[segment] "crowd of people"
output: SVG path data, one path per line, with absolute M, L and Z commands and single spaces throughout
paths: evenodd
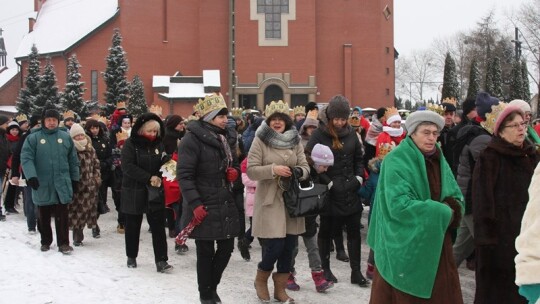
M 476 286 L 475 303 L 536 303 L 540 296 L 540 262 L 539 173 L 540 127 L 533 126 L 530 104 L 519 99 L 506 103 L 482 91 L 474 99 L 468 99 L 459 104 L 455 98 L 444 99 L 440 105 L 429 105 L 403 118 L 395 107 L 381 107 L 370 118 L 344 96 L 334 95 L 323 108 L 312 102 L 292 110 L 282 101 L 272 101 L 263 111 L 230 111 L 220 93 L 211 94 L 199 101 L 188 118 L 173 114 L 163 118 L 156 110 L 134 117 L 127 112 L 125 103 L 120 102 L 110 119 L 95 114 L 81 121 L 70 110 L 62 115 L 55 109 L 47 109 L 39 117 L 20 114 L 13 118 L 0 115 L 0 179 L 4 193 L 4 211 L 0 206 L 0 221 L 6 221 L 6 214 L 18 213 L 16 206 L 21 192 L 29 234 L 39 231 L 42 251 L 49 251 L 54 240 L 50 220 L 54 216 L 57 248 L 62 254 L 71 254 L 75 247 L 84 246 L 84 228 L 90 229 L 93 238 L 100 238 L 99 216 L 110 211 L 107 200 L 109 187 L 117 216 L 117 232 L 125 236 L 126 267 L 136 269 L 142 221 L 145 214 L 149 224 L 157 273 L 171 273 L 174 267 L 168 263 L 167 238 L 176 238 L 175 250 L 179 255 L 189 250 L 184 238 L 194 238 L 199 299 L 202 304 L 220 303 L 219 286 L 236 244 L 243 260 L 251 261 L 250 245 L 257 239 L 262 249 L 254 272 L 254 294 L 263 302 L 295 303 L 291 292 L 301 289 L 296 280 L 295 260 L 299 253 L 299 235 L 304 243 L 315 292 L 329 292 L 336 283 L 345 281 L 340 273 L 333 273 L 330 266 L 331 252 L 350 265 L 350 284 L 371 289 L 370 303 L 463 303 L 458 268 L 464 260 L 475 274 Z M 326 208 L 317 215 L 290 217 L 283 196 L 293 175 L 327 186 Z M 361 257 L 361 229 L 367 229 L 368 257 Z M 369 207 L 367 228 L 361 224 L 362 212 Z M 361 270 L 362 258 L 367 262 L 367 269 Z M 270 277 L 273 282 L 273 294 L 269 288 Z

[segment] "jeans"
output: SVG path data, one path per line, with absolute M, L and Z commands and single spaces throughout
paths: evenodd
M 164 224 L 165 220 L 164 215 L 164 209 L 147 213 L 147 220 L 150 226 L 152 237 L 152 243 L 154 252 L 155 262 L 168 261 L 166 236 Z M 126 253 L 127 257 L 134 258 L 138 257 L 140 232 L 142 222 L 143 214 L 131 215 L 133 214 L 125 214 L 125 237 Z
M 317 237 L 318 236 L 314 235 L 309 237 L 302 236 L 302 238 L 308 254 L 309 266 L 312 272 L 318 271 L 322 270 L 321 261 L 319 250 L 317 242 Z M 294 249 L 293 250 L 293 255 L 291 263 L 291 272 L 294 273 L 295 271 L 295 259 L 299 252 L 298 247 L 298 240 Z
M 271 271 L 274 269 L 274 265 L 277 261 L 277 273 L 289 273 L 291 268 L 291 262 L 294 248 L 298 241 L 298 235 L 292 235 L 288 234 L 283 238 L 263 239 L 262 256 L 262 261 L 258 265 L 258 269 L 265 271 Z
M 201 299 L 211 299 L 212 295 L 211 292 L 216 290 L 221 280 L 222 275 L 228 264 L 234 247 L 234 238 L 229 239 L 215 241 L 211 240 L 195 240 L 197 259 L 197 275 L 198 287 Z M 215 244 L 217 244 L 217 249 L 216 251 Z
M 37 220 L 38 211 L 33 202 L 32 195 L 32 188 L 28 186 L 27 187 L 23 187 L 24 209 L 24 213 L 26 217 L 27 221 L 28 230 L 30 231 L 31 230 L 35 231 L 36 230 Z

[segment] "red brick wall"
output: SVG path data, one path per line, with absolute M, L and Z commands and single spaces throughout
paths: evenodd
M 5 106 L 14 106 L 19 95 L 20 89 L 20 73 L 17 73 L 14 77 L 5 83 L 0 89 L 0 105 Z

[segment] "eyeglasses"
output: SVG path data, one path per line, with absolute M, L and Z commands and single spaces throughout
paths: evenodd
M 440 132 L 436 131 L 430 132 L 432 131 L 427 130 L 423 130 L 425 131 L 420 132 L 423 136 L 427 137 L 431 135 L 435 136 L 433 137 L 438 137 L 440 134 Z
M 516 123 L 504 126 L 506 128 L 520 128 L 518 127 L 526 128 L 526 127 L 528 123 L 527 121 L 524 121 L 520 123 Z

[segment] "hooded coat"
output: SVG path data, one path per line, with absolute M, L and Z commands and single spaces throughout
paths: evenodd
M 40 128 L 33 129 L 31 133 L 25 140 L 21 153 L 21 162 L 24 173 L 27 179 L 37 178 L 39 183 L 39 188 L 32 191 L 33 202 L 38 206 L 54 205 L 59 203 L 68 204 L 72 202 L 73 194 L 72 181 L 79 181 L 80 176 L 79 163 L 73 141 L 63 127 L 54 129 Z
M 183 226 L 187 225 L 193 217 L 193 210 L 199 206 L 204 205 L 208 213 L 200 225 L 196 226 L 189 237 L 202 240 L 220 240 L 233 238 L 239 234 L 239 214 L 233 198 L 232 186 L 226 179 L 226 171 L 227 167 L 226 154 L 217 134 L 226 135 L 226 131 L 202 121 L 195 120 L 189 122 L 186 127 L 188 131 L 181 141 L 178 150 L 177 177 L 184 200 L 182 216 L 182 222 Z M 233 154 L 233 167 L 239 170 L 237 161 Z
M 153 176 L 161 177 L 159 170 L 164 161 L 162 158 L 164 151 L 161 141 L 164 133 L 164 127 L 160 118 L 156 115 L 152 113 L 146 113 L 138 118 L 132 129 L 130 137 L 126 140 L 121 153 L 121 166 L 123 174 L 121 196 L 121 212 L 134 215 L 146 213 L 148 210 L 147 190 L 146 186 L 150 184 L 150 178 Z M 143 124 L 150 120 L 154 120 L 158 122 L 160 126 L 160 132 L 156 139 L 152 141 L 138 134 L 139 131 Z M 163 209 L 166 205 L 163 201 Z

